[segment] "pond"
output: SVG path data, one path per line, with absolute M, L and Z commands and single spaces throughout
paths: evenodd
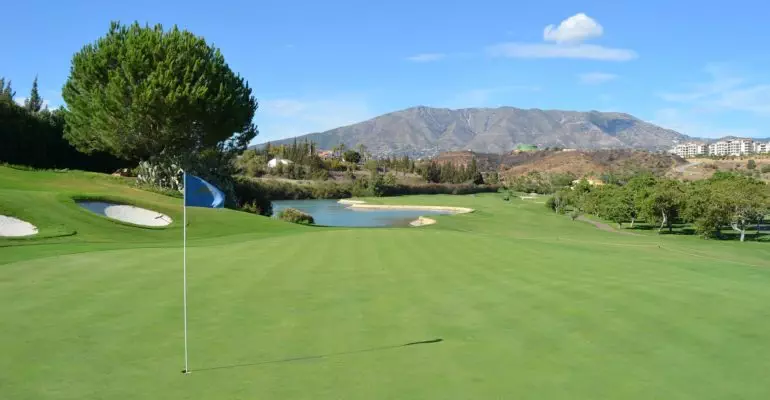
M 407 210 L 401 209 L 385 210 L 353 209 L 344 204 L 340 204 L 335 200 L 283 200 L 281 201 L 273 201 L 273 216 L 276 217 L 281 210 L 287 208 L 294 208 L 312 215 L 317 225 L 353 227 L 374 227 L 407 226 L 419 217 L 424 216 L 444 214 L 452 214 L 448 211 L 430 210 Z

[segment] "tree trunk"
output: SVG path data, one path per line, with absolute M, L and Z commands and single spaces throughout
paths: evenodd
M 630 227 L 632 230 L 634 225 L 635 219 L 635 217 L 632 217 L 631 220 Z
M 662 214 L 662 221 L 658 231 L 659 234 L 662 231 L 663 227 L 667 222 L 667 217 L 664 211 Z
M 745 226 L 743 230 L 739 228 L 737 223 L 732 223 L 731 225 L 733 229 L 739 232 L 740 232 L 740 241 L 743 242 L 745 238 Z

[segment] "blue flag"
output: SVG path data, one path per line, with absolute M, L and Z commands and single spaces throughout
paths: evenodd
M 185 206 L 194 207 L 217 208 L 223 208 L 225 197 L 223 192 L 211 184 L 200 178 L 192 175 L 185 174 L 185 186 L 184 190 Z

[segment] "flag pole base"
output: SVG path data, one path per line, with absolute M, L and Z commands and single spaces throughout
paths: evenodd
M 188 375 L 192 372 L 191 371 L 183 369 L 181 372 L 182 373 L 186 375 Z

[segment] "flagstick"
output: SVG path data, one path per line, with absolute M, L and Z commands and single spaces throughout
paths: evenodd
M 186 170 L 183 173 L 183 248 L 183 287 L 184 331 L 184 337 L 185 367 L 183 371 L 184 374 L 189 374 L 190 372 L 188 364 L 188 348 L 187 325 L 187 290 L 186 267 L 186 229 L 187 225 L 186 210 L 186 194 L 187 190 L 186 177 Z

